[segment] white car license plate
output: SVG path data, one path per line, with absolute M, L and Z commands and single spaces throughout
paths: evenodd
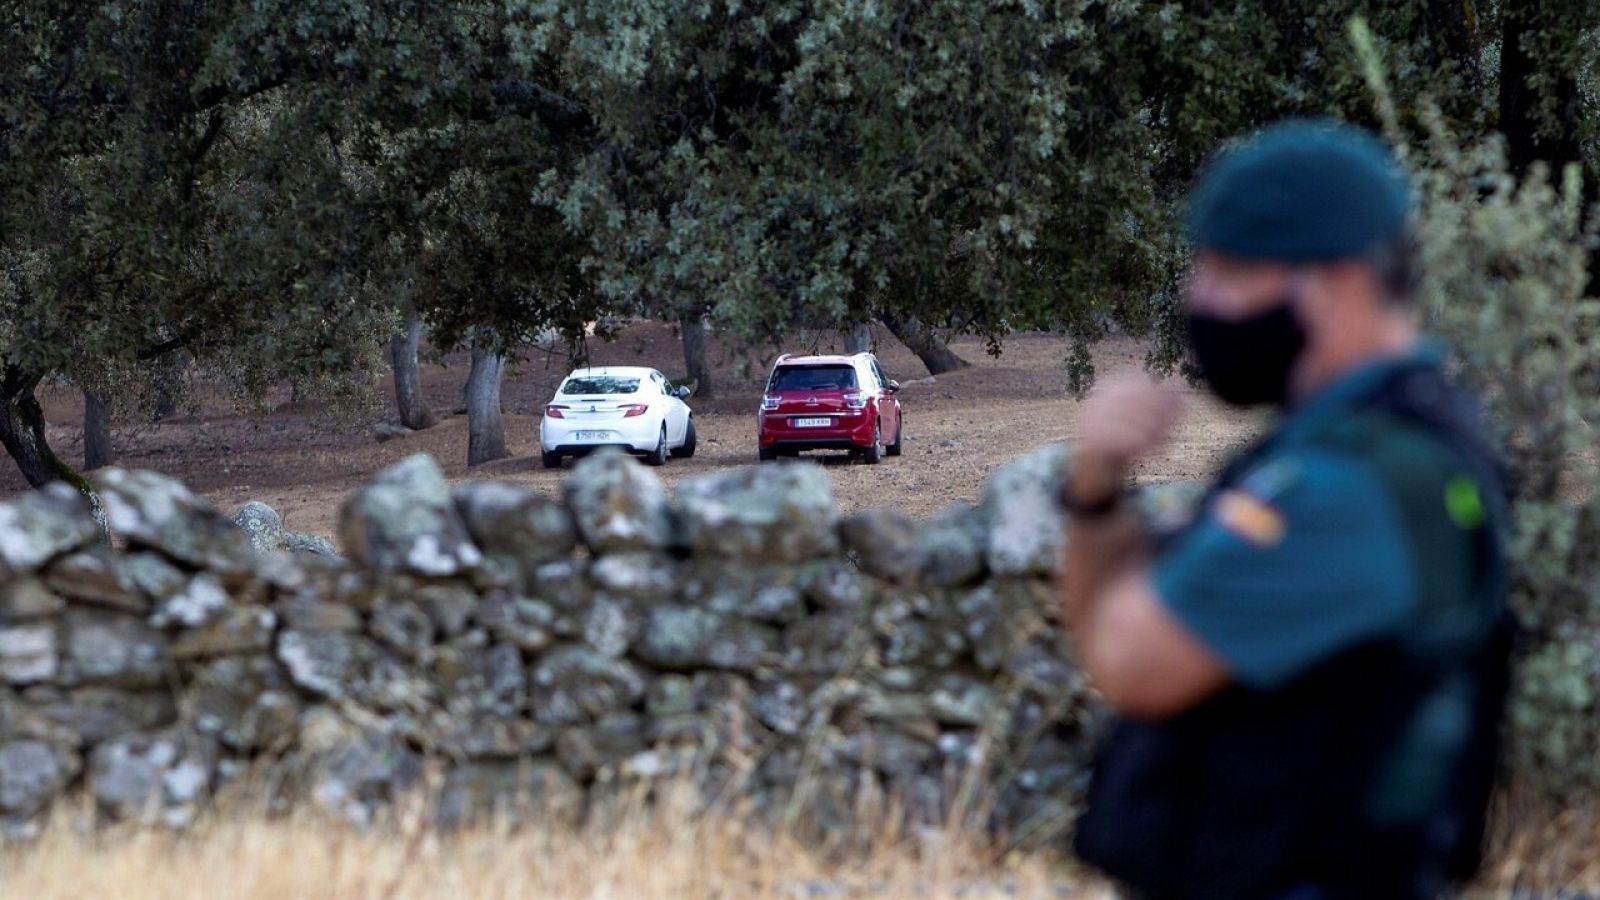
M 582 441 L 604 440 L 609 437 L 609 432 L 605 431 L 579 431 L 574 434 L 576 439 Z
M 831 423 L 831 418 L 798 418 L 794 420 L 795 427 L 828 427 Z

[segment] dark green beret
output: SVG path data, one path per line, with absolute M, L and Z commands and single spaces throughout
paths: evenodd
M 1215 158 L 1205 169 L 1190 199 L 1188 232 L 1191 244 L 1242 258 L 1297 263 L 1334 261 L 1357 257 L 1383 241 L 1405 231 L 1411 210 L 1411 193 L 1405 173 L 1389 150 L 1368 131 L 1329 121 L 1292 121 L 1273 126 Z

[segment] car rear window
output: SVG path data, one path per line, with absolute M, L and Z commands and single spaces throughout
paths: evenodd
M 854 368 L 848 365 L 780 366 L 774 371 L 768 390 L 773 391 L 812 391 L 853 390 L 858 386 Z
M 641 380 L 637 377 L 615 376 L 580 376 L 567 379 L 560 392 L 567 395 L 601 395 L 632 394 L 637 392 Z

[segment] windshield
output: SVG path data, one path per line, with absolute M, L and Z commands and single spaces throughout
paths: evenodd
M 637 392 L 641 380 L 637 377 L 597 375 L 593 376 L 580 376 L 569 378 L 559 392 L 566 395 L 605 395 L 632 394 Z
M 769 387 L 769 391 L 825 391 L 854 390 L 858 385 L 853 367 L 846 365 L 820 365 L 816 366 L 782 366 L 774 371 Z

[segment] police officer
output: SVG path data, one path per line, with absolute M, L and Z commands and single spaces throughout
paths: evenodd
M 1191 197 L 1188 226 L 1194 254 L 1184 305 L 1195 360 L 1209 388 L 1227 403 L 1281 408 L 1271 432 L 1228 464 L 1209 492 L 1196 522 L 1165 546 L 1153 546 L 1121 499 L 1128 471 L 1165 441 L 1182 407 L 1176 392 L 1141 376 L 1108 383 L 1084 403 L 1062 502 L 1070 513 L 1064 618 L 1079 661 L 1117 715 L 1099 755 L 1075 841 L 1078 853 L 1142 896 L 1366 898 L 1435 896 L 1474 869 L 1494 766 L 1506 652 L 1500 538 L 1506 510 L 1500 468 L 1477 433 L 1472 402 L 1445 377 L 1440 348 L 1420 337 L 1407 301 L 1411 292 L 1410 192 L 1404 173 L 1383 145 L 1363 131 L 1322 121 L 1275 125 L 1210 163 Z

